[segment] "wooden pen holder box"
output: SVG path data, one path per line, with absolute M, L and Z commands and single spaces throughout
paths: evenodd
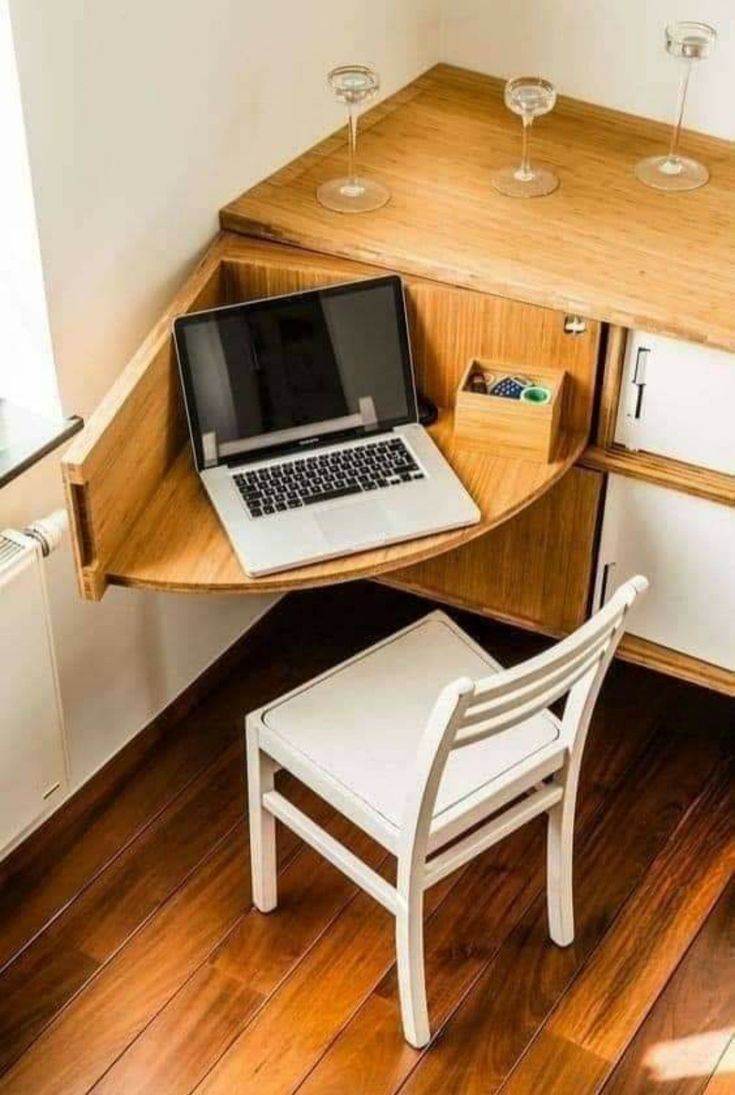
M 473 357 L 469 362 L 461 378 L 455 401 L 454 433 L 459 440 L 483 445 L 495 452 L 549 462 L 554 459 L 560 429 L 566 374 L 563 370 L 554 370 L 546 368 L 514 366 Z M 542 404 L 471 391 L 469 387 L 470 377 L 475 370 L 492 374 L 497 379 L 509 375 L 522 375 L 550 392 L 549 401 Z

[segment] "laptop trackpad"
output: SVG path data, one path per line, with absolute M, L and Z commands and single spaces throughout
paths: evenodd
M 381 543 L 387 536 L 391 527 L 391 521 L 380 503 L 371 500 L 369 504 L 349 504 L 333 508 L 314 515 L 319 527 L 331 547 L 338 549 L 350 549 L 364 544 Z

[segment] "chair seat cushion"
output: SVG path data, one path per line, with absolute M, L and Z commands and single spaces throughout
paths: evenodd
M 458 677 L 485 678 L 502 668 L 442 612 L 435 612 L 408 628 L 261 711 L 263 724 L 296 751 L 395 826 L 400 827 L 404 800 L 412 777 L 418 745 L 440 690 Z M 553 744 L 559 737 L 559 722 L 546 711 L 506 731 L 450 753 L 436 801 L 435 818 L 477 790 L 500 779 L 523 760 Z

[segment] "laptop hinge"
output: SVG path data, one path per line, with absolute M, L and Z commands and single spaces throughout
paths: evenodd
M 216 433 L 213 431 L 202 434 L 202 443 L 203 463 L 204 469 L 217 466 L 218 462 L 218 449 Z

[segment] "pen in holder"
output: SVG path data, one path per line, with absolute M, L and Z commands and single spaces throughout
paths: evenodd
M 566 375 L 564 371 L 536 367 L 519 370 L 501 363 L 476 358 L 471 359 L 461 378 L 455 401 L 454 433 L 460 441 L 484 446 L 499 454 L 516 456 L 549 462 L 554 459 L 560 431 Z

